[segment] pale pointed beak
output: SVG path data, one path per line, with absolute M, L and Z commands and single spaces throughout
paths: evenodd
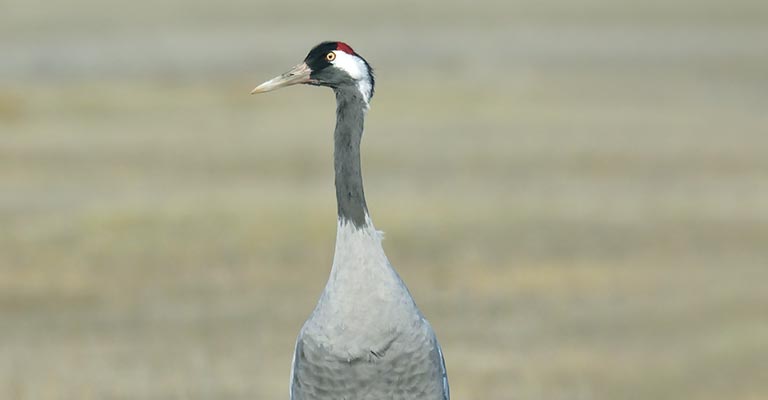
M 312 71 L 306 63 L 302 63 L 281 75 L 267 81 L 258 86 L 251 91 L 252 94 L 262 93 L 272 91 L 284 87 L 303 83 L 307 83 L 311 82 L 310 75 Z

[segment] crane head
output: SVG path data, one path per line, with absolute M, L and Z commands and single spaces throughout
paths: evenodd
M 304 61 L 286 72 L 261 84 L 251 91 L 251 94 L 262 93 L 297 84 L 305 84 L 330 87 L 335 89 L 352 88 L 359 91 L 367 104 L 374 92 L 374 79 L 373 72 L 369 64 L 347 44 L 343 42 L 323 42 L 311 49 Z

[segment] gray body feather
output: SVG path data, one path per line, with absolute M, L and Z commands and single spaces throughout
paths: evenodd
M 306 323 L 297 341 L 294 359 L 291 393 L 293 400 L 352 399 L 448 400 L 449 396 L 441 350 L 430 326 L 416 311 L 396 311 L 397 306 L 393 304 L 391 309 L 383 311 L 381 325 L 389 327 L 371 335 L 360 334 L 348 335 L 343 334 L 354 321 L 343 323 L 325 321 L 320 310 Z

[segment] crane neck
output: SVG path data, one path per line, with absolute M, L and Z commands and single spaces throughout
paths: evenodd
M 337 117 L 334 135 L 334 158 L 335 182 L 339 223 L 351 223 L 358 229 L 367 225 L 366 219 L 368 212 L 363 189 L 360 155 L 360 147 L 364 126 L 364 121 L 369 105 L 362 93 L 355 87 L 343 87 L 334 88 L 337 104 Z

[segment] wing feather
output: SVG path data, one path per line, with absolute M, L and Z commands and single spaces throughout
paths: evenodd
M 450 400 L 450 391 L 445 363 L 443 353 L 440 344 L 435 339 L 435 344 L 439 355 L 440 361 L 440 365 L 442 377 L 443 389 L 443 396 L 444 400 Z

